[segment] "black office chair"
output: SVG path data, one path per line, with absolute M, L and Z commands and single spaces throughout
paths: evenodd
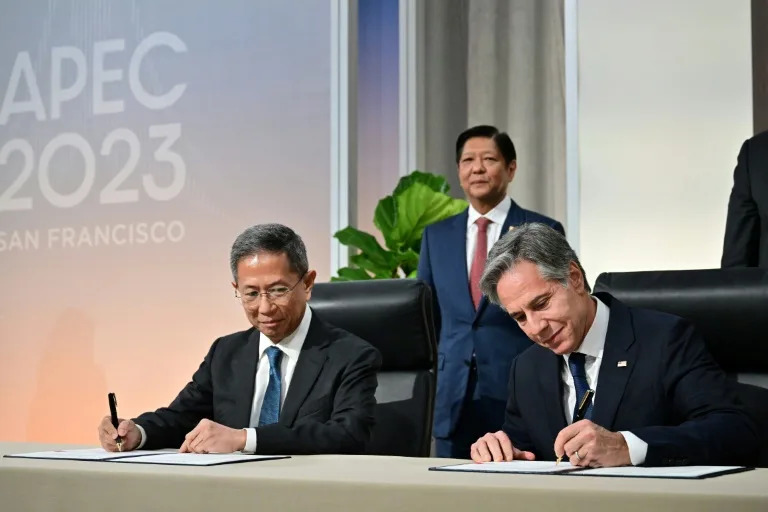
M 383 365 L 378 377 L 377 402 L 375 414 L 376 422 L 366 453 L 374 455 L 388 455 L 422 457 L 429 456 L 436 381 L 436 356 L 437 346 L 431 290 L 424 282 L 411 279 L 361 281 L 321 283 L 316 284 L 309 304 L 318 315 L 326 321 L 355 334 L 372 344 L 382 353 Z
M 607 292 L 628 305 L 663 311 L 686 318 L 692 322 L 703 336 L 713 357 L 728 374 L 739 382 L 736 386 L 739 398 L 758 424 L 763 437 L 760 465 L 768 468 L 768 271 L 763 269 L 738 269 L 687 270 L 603 273 L 596 279 L 595 290 Z

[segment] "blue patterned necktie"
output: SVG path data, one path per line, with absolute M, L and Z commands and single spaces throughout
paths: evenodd
M 277 346 L 272 346 L 267 348 L 266 352 L 270 363 L 269 382 L 265 393 L 259 418 L 259 426 L 267 425 L 277 423 L 280 413 L 281 391 L 281 373 L 280 364 L 283 353 Z
M 576 399 L 572 417 L 574 422 L 576 417 L 579 406 L 586 392 L 590 389 L 588 384 L 585 366 L 585 360 L 586 356 L 582 353 L 575 352 L 570 354 L 568 361 L 568 365 L 574 381 Z M 591 398 L 583 419 L 591 419 L 592 415 L 592 401 Z

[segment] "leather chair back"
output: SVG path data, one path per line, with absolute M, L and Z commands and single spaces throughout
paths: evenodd
M 741 401 L 757 422 L 764 438 L 760 466 L 768 466 L 768 383 L 768 270 L 755 268 L 629 272 L 602 273 L 596 280 L 595 291 L 607 292 L 628 305 L 667 312 L 689 319 L 703 336 L 713 357 L 728 374 L 738 381 L 737 392 Z
M 310 305 L 321 318 L 366 340 L 381 352 L 383 363 L 378 377 L 376 421 L 366 453 L 376 455 L 417 456 L 429 456 L 436 382 L 436 359 L 437 345 L 431 290 L 424 282 L 412 279 L 383 280 L 319 283 L 313 289 Z

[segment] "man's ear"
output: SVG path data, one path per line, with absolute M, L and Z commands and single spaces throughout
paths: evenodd
M 517 165 L 516 160 L 512 160 L 509 164 L 508 167 L 508 171 L 509 181 L 511 182 L 514 178 L 517 169 Z
M 584 281 L 584 277 L 579 267 L 575 261 L 571 261 L 569 265 L 569 285 L 578 293 L 585 291 Z
M 231 282 L 232 285 L 235 290 L 237 290 L 237 283 L 233 281 L 234 282 Z
M 317 274 L 315 270 L 308 270 L 303 280 L 307 295 L 307 299 L 311 298 L 311 294 Z

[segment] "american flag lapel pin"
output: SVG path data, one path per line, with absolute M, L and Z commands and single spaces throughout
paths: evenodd
M 626 360 L 622 360 L 617 363 L 617 367 L 627 367 L 627 362 Z

